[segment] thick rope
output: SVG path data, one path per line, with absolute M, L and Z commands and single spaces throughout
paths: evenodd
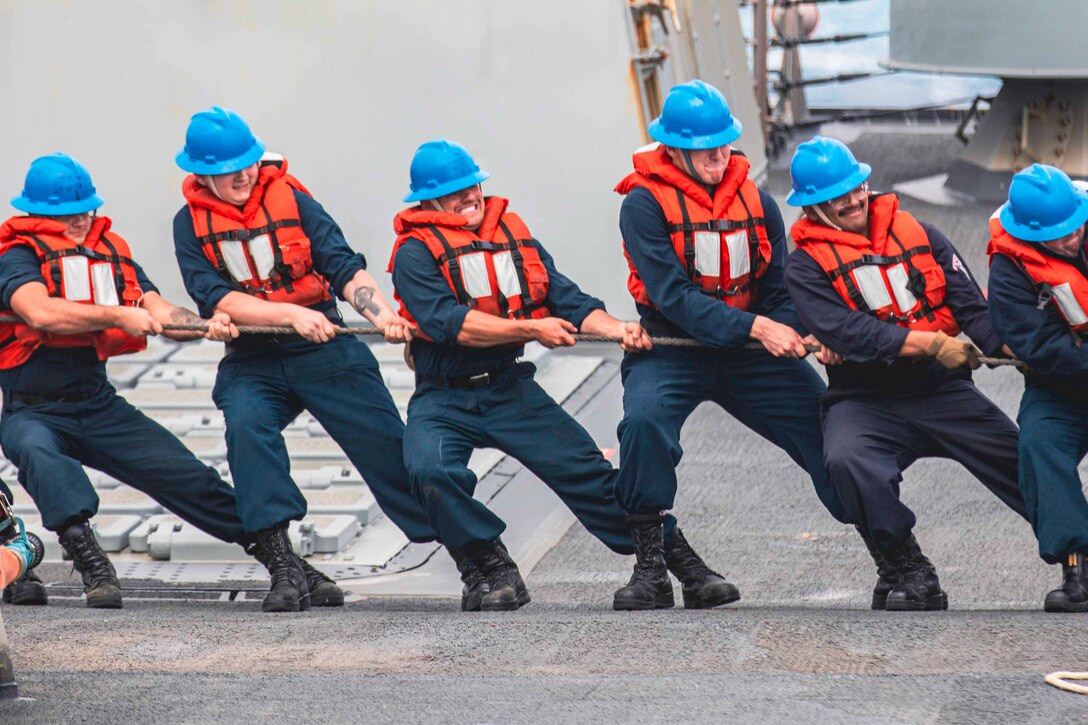
M 1045 682 L 1057 688 L 1071 692 L 1082 694 L 1088 694 L 1088 686 L 1073 684 L 1065 680 L 1088 680 L 1088 672 L 1067 672 L 1061 671 L 1048 674 L 1044 677 Z
M 298 335 L 291 326 L 265 326 L 241 325 L 237 327 L 241 334 Z M 654 345 L 710 349 L 714 349 L 692 338 L 649 336 Z M 990 366 L 1012 366 L 1026 371 L 1029 367 L 1019 360 L 979 356 L 979 360 L 982 364 Z M 340 335 L 383 335 L 382 331 L 376 327 L 336 327 L 336 333 Z M 576 333 L 571 336 L 578 342 L 609 343 L 620 343 L 622 338 Z M 205 332 L 207 328 L 203 325 L 163 325 L 165 331 L 191 332 Z M 765 349 L 759 342 L 745 344 L 742 349 L 753 350 Z M 820 351 L 820 346 L 806 343 L 805 348 L 809 353 Z

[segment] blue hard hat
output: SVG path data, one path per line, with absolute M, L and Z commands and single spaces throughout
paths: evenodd
M 175 157 L 176 163 L 185 171 L 200 175 L 214 175 L 232 173 L 250 166 L 261 159 L 267 145 L 254 135 L 243 118 L 232 110 L 214 106 L 192 116 L 186 132 L 186 142 L 184 148 Z
M 742 134 L 742 124 L 731 113 L 726 99 L 718 89 L 699 80 L 673 86 L 665 99 L 661 115 L 650 124 L 648 131 L 651 138 L 669 147 L 691 150 L 717 148 L 733 142 Z
M 834 199 L 855 189 L 868 179 L 872 171 L 870 164 L 859 163 L 845 144 L 837 140 L 820 136 L 816 136 L 797 147 L 790 165 L 792 189 L 786 200 L 787 204 L 798 207 L 814 205 Z
M 1088 222 L 1088 193 L 1074 184 L 1064 172 L 1052 166 L 1040 164 L 1034 164 L 1014 175 L 1009 188 L 1009 199 L 1000 210 L 1000 221 L 1003 228 L 1015 238 L 1029 242 L 1047 242 L 1067 236 Z
M 410 193 L 404 198 L 404 202 L 410 202 L 433 199 L 470 187 L 488 178 L 490 174 L 480 169 L 466 149 L 457 143 L 443 139 L 425 142 L 416 151 L 410 166 Z
M 10 201 L 16 209 L 29 213 L 54 216 L 86 213 L 99 207 L 105 202 L 97 193 L 89 174 L 83 165 L 69 155 L 60 152 L 40 157 L 32 162 L 26 176 L 22 193 Z

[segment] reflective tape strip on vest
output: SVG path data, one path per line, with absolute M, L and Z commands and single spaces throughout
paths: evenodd
M 66 226 L 54 220 L 26 217 L 12 217 L 0 229 L 0 255 L 21 246 L 31 249 L 38 258 L 49 295 L 78 303 L 105 306 L 137 306 L 143 295 L 127 241 L 108 230 L 112 224 L 107 217 L 96 217 L 82 245 L 65 236 Z M 97 332 L 65 335 L 40 331 L 22 323 L 2 323 L 0 327 L 0 369 L 8 369 L 23 364 L 39 346 L 60 347 L 93 347 L 99 359 L 146 349 L 146 338 L 130 336 L 120 329 L 110 329 Z
M 870 197 L 870 238 L 826 226 L 803 217 L 790 230 L 797 247 L 811 256 L 829 276 L 836 291 L 849 307 L 910 329 L 925 331 L 942 331 L 950 335 L 958 334 L 959 328 L 950 309 L 944 302 L 946 283 L 944 271 L 933 256 L 928 236 L 919 223 L 907 212 L 899 211 L 897 199 L 891 194 Z
M 459 215 L 414 207 L 400 212 L 393 222 L 398 235 L 389 264 L 391 273 L 399 247 L 409 239 L 418 239 L 426 245 L 459 303 L 479 311 L 510 319 L 537 319 L 547 317 L 548 274 L 529 230 L 516 214 L 505 211 L 509 201 L 499 197 L 487 197 L 485 201 L 485 217 L 476 231 L 464 229 L 465 218 Z M 415 322 L 398 294 L 399 312 L 405 318 Z
M 635 153 L 634 160 L 635 170 L 616 186 L 616 191 L 625 195 L 636 187 L 646 188 L 654 195 L 666 219 L 673 248 L 689 279 L 703 292 L 739 309 L 749 309 L 754 301 L 756 281 L 764 274 L 771 260 L 771 247 L 766 231 L 762 205 L 758 189 L 746 176 L 751 164 L 738 151 L 732 153 L 723 178 L 711 199 L 707 190 L 673 165 L 664 147 L 653 146 Z M 639 304 L 655 307 L 624 243 L 624 251 L 629 267 L 628 289 Z
M 219 199 L 192 175 L 182 185 L 194 224 L 194 230 L 205 256 L 234 289 L 271 301 L 292 303 L 307 306 L 330 299 L 327 281 L 313 268 L 310 241 L 302 227 L 294 190 L 309 192 L 286 171 L 286 160 L 262 161 L 257 183 L 245 205 L 240 209 Z
M 1039 294 L 1039 308 L 1043 309 L 1048 304 L 1053 304 L 1070 329 L 1079 335 L 1088 337 L 1088 281 L 1075 265 L 1041 252 L 1038 248 L 1038 243 L 1029 243 L 1018 240 L 1006 232 L 995 215 L 990 221 L 991 238 L 987 251 L 991 258 L 995 254 L 1003 254 L 1016 264 L 1031 281 Z

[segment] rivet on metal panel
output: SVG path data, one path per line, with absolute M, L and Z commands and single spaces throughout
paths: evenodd
M 1065 151 L 1065 149 L 1061 147 L 1056 147 L 1054 151 L 1055 156 L 1056 156 L 1060 157 L 1064 155 Z
M 1064 127 L 1068 127 L 1072 125 L 1072 116 L 1062 116 L 1059 120 L 1059 124 Z
M 1057 136 L 1057 139 L 1062 142 L 1066 141 L 1069 137 L 1068 133 L 1064 131 L 1060 131 Z

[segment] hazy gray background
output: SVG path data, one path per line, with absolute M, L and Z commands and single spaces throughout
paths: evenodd
M 5 108 L 0 147 L 0 203 L 17 194 L 31 159 L 61 149 L 87 164 L 106 203 L 104 208 L 166 296 L 181 298 L 183 291 L 172 253 L 171 219 L 182 203 L 180 185 L 184 174 L 173 164 L 190 115 L 214 103 L 238 110 L 273 150 L 287 155 L 291 168 L 341 224 L 351 245 L 367 255 L 371 271 L 390 290 L 385 268 L 393 238 L 391 221 L 408 186 L 408 164 L 418 143 L 442 135 L 465 144 L 492 176 L 484 192 L 507 196 L 566 272 L 623 314 L 631 313 L 616 222 L 620 197 L 610 189 L 630 168 L 630 153 L 643 143 L 628 80 L 630 51 L 623 3 L 562 0 L 545 4 L 509 1 L 191 0 L 168 2 L 129 0 L 0 0 L 0 92 Z

